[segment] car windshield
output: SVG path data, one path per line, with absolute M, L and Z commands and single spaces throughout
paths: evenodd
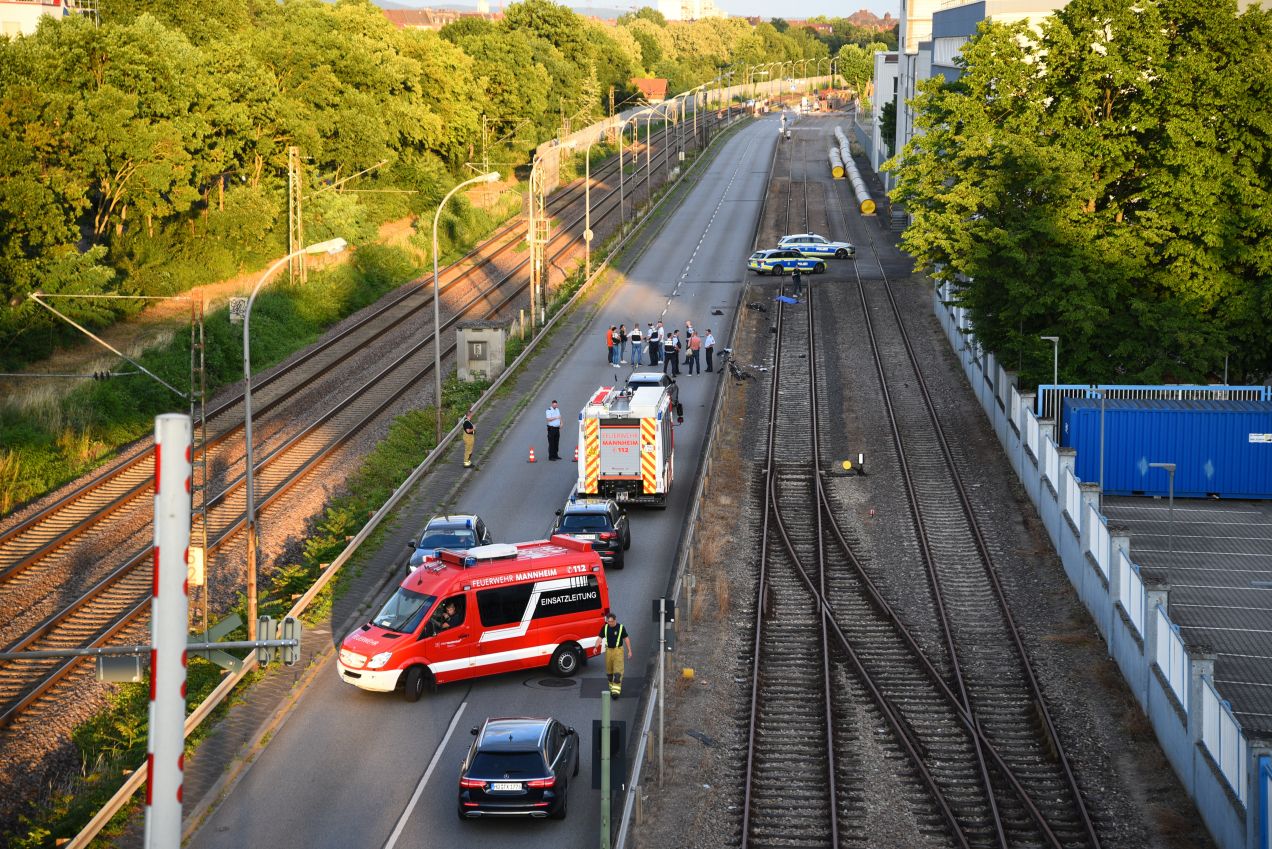
M 577 513 L 563 515 L 560 525 L 560 530 L 564 532 L 596 532 L 608 530 L 609 526 L 608 517 L 602 514 Z
M 401 633 L 411 633 L 415 631 L 426 613 L 436 600 L 436 596 L 422 594 L 403 588 L 399 588 L 372 621 L 376 626 Z
M 751 259 L 763 259 L 766 255 L 766 253 L 761 251 L 762 252 L 757 252 L 752 255 Z
M 537 751 L 483 751 L 477 753 L 468 771 L 469 777 L 493 779 L 501 778 L 520 779 L 539 777 L 547 773 L 542 755 Z
M 467 529 L 442 529 L 428 532 L 419 541 L 418 548 L 435 549 L 445 548 L 458 549 L 467 549 L 475 546 L 476 542 L 474 531 Z

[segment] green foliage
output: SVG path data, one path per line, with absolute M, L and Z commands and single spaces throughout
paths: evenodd
M 39 414 L 23 413 L 9 407 L 0 407 L 0 442 L 10 463 L 18 466 L 21 475 L 0 478 L 0 506 L 8 505 L 2 513 L 95 467 L 115 448 L 150 433 L 155 414 L 187 406 L 183 400 L 145 375 L 135 374 L 82 385 Z M 312 275 L 306 287 L 287 290 L 276 286 L 262 291 L 254 306 L 252 320 L 252 355 L 255 368 L 265 368 L 318 338 L 327 327 L 367 305 L 411 277 L 415 270 L 407 254 L 397 249 L 372 246 L 358 250 L 350 264 Z M 242 378 L 242 327 L 229 323 L 227 309 L 219 309 L 205 317 L 206 365 L 209 391 Z M 177 388 L 185 390 L 189 382 L 189 328 L 177 333 L 167 345 L 145 352 L 138 361 Z M 126 363 L 118 370 L 133 372 Z
M 967 73 L 953 86 L 930 81 L 916 100 L 920 130 L 896 163 L 897 198 L 915 218 L 904 243 L 922 265 L 963 282 L 957 297 L 969 308 L 979 339 L 1003 358 L 1022 363 L 1027 383 L 1049 378 L 1049 346 L 1038 335 L 1060 335 L 1065 344 L 1061 381 L 1192 382 L 1220 372 L 1227 356 L 1238 381 L 1261 380 L 1272 370 L 1272 268 L 1269 158 L 1272 136 L 1261 102 L 1272 81 L 1268 50 L 1271 15 L 1253 8 L 1240 16 L 1225 0 L 1173 0 L 1135 9 L 1110 0 L 1076 0 L 1044 21 L 1038 35 L 1024 25 L 986 25 L 964 52 Z

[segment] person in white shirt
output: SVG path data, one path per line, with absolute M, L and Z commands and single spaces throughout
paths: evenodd
M 713 372 L 713 355 L 716 342 L 710 328 L 707 328 L 703 342 L 703 349 L 705 353 L 706 361 L 706 372 Z
M 554 398 L 546 412 L 546 420 L 548 439 L 548 459 L 552 461 L 561 459 L 559 455 L 559 446 L 562 422 L 562 418 L 557 402 Z

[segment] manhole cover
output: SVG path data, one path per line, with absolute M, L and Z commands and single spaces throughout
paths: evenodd
M 570 679 L 550 677 L 548 678 L 532 679 L 525 682 L 526 686 L 545 689 L 551 689 L 572 688 L 577 686 L 577 682 Z

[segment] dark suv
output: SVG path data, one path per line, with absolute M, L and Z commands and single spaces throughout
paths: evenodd
M 567 810 L 568 781 L 579 773 L 579 736 L 575 730 L 554 719 L 518 718 L 492 718 L 472 730 L 475 739 L 462 765 L 459 781 L 458 814 L 461 819 L 489 816 L 519 816 L 565 818 Z
M 630 523 L 626 511 L 612 499 L 594 498 L 576 498 L 572 496 L 563 509 L 557 511 L 557 518 L 550 534 L 565 534 L 591 543 L 594 550 L 598 552 L 605 566 L 620 569 L 624 567 L 624 553 L 631 545 Z
M 448 515 L 436 516 L 430 519 L 418 538 L 411 540 L 411 545 L 414 549 L 409 561 L 409 568 L 414 570 L 428 557 L 434 557 L 439 549 L 443 548 L 454 551 L 461 551 L 493 542 L 492 534 L 484 521 L 478 515 Z

